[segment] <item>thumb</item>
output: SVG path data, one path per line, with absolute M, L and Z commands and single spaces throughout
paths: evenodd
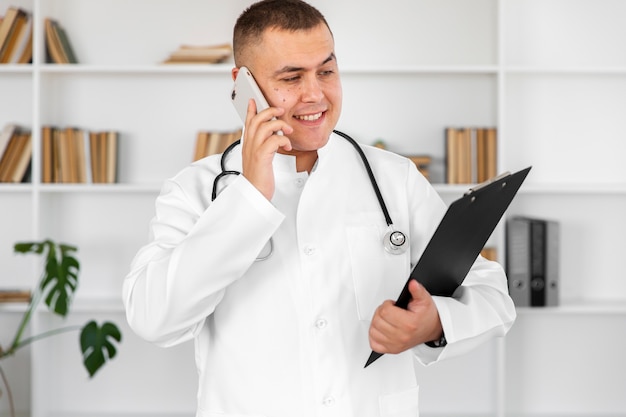
M 430 295 L 423 285 L 413 278 L 409 283 L 408 289 L 411 295 L 411 300 L 409 303 L 409 310 L 413 306 L 417 306 L 421 305 L 430 301 Z

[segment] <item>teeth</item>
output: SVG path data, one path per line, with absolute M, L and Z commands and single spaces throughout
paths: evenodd
M 313 121 L 317 120 L 322 116 L 322 112 L 319 113 L 311 115 L 309 115 L 295 116 L 295 118 L 302 120 L 309 121 Z

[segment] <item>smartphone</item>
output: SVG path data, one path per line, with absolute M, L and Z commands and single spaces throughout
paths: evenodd
M 248 68 L 242 66 L 237 74 L 231 94 L 231 100 L 236 110 L 244 124 L 246 119 L 248 103 L 250 98 L 254 98 L 257 109 L 257 113 L 270 107 Z M 282 131 L 277 131 L 276 134 L 283 135 Z

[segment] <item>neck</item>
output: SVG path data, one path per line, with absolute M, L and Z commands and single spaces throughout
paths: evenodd
M 296 160 L 296 171 L 301 172 L 306 171 L 310 173 L 317 160 L 318 156 L 317 151 L 294 151 L 286 152 L 279 150 L 279 153 L 289 155 L 295 156 Z

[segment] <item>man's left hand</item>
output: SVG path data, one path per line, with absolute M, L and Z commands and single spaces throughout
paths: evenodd
M 393 300 L 387 300 L 377 308 L 371 323 L 369 333 L 370 348 L 379 353 L 399 353 L 425 342 L 439 339 L 443 332 L 441 323 L 437 309 L 432 297 L 424 287 L 415 280 L 411 280 L 408 287 L 412 297 L 406 310 L 396 306 Z

